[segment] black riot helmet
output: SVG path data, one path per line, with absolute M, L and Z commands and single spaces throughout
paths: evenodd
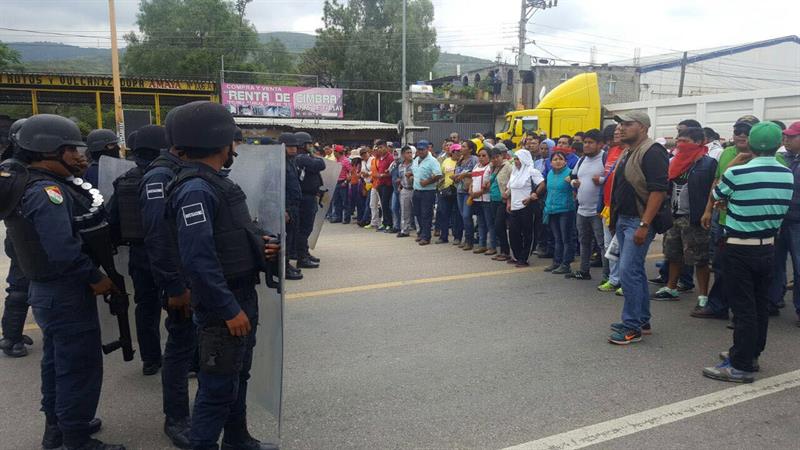
M 117 136 L 113 131 L 105 129 L 98 129 L 90 132 L 87 137 L 86 145 L 90 154 L 93 154 L 93 159 L 99 159 L 99 155 L 95 158 L 94 154 L 100 154 L 107 150 L 106 147 L 113 144 L 118 144 L 119 140 Z
M 281 143 L 288 147 L 297 147 L 299 144 L 296 134 L 290 133 L 281 133 L 278 139 L 279 143 Z
M 138 131 L 139 130 L 134 130 L 136 131 L 131 132 L 126 139 L 126 147 L 131 150 L 137 149 L 136 148 L 136 142 Z
M 166 117 L 166 128 L 170 143 L 174 146 L 180 148 L 202 148 L 206 149 L 219 148 L 232 144 L 237 128 L 232 115 L 224 106 L 208 101 L 195 101 L 174 109 Z
M 164 127 L 153 125 L 146 125 L 130 135 L 135 136 L 135 140 L 131 144 L 132 153 L 137 157 L 148 161 L 152 161 L 160 154 L 161 150 L 167 148 L 166 135 Z
M 307 144 L 313 143 L 313 139 L 309 133 L 305 132 L 296 132 L 294 134 L 297 140 L 297 144 L 300 148 L 305 149 Z
M 28 119 L 16 135 L 18 146 L 25 151 L 36 153 L 54 153 L 65 146 L 85 147 L 86 145 L 82 140 L 81 132 L 77 125 L 69 119 L 57 115 L 47 114 L 38 114 Z
M 17 134 L 27 120 L 26 118 L 22 118 L 17 120 L 13 122 L 9 129 L 9 139 L 12 144 L 16 144 Z

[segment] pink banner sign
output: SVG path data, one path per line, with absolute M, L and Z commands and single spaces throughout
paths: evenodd
M 232 114 L 244 116 L 283 117 L 292 118 L 343 118 L 342 89 L 303 87 L 272 86 L 223 83 L 221 92 L 222 104 L 226 106 Z

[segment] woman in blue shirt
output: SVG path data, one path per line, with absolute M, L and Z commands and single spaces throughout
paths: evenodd
M 554 240 L 554 252 L 553 263 L 543 270 L 556 274 L 566 274 L 571 272 L 570 265 L 574 257 L 575 247 L 575 233 L 576 207 L 572 188 L 569 181 L 570 170 L 567 164 L 567 156 L 562 152 L 554 152 L 549 159 L 551 168 L 546 177 L 546 182 L 539 186 L 537 193 L 541 194 L 545 189 L 547 193 L 545 205 L 543 223 L 549 224 Z

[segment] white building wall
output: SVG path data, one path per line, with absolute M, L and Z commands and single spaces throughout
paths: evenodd
M 723 55 L 687 65 L 683 95 L 688 96 L 705 95 L 730 92 L 792 87 L 800 87 L 800 44 L 792 41 L 754 49 L 730 55 Z M 680 66 L 650 71 L 643 67 L 640 80 L 641 85 L 640 100 L 650 100 L 677 97 L 680 79 Z M 689 57 L 693 56 L 690 51 Z

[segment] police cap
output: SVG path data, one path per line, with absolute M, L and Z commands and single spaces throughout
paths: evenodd
M 54 153 L 64 146 L 86 147 L 82 139 L 80 130 L 75 123 L 68 119 L 57 115 L 47 114 L 39 114 L 28 119 L 17 133 L 17 143 L 19 147 L 27 151 L 38 153 Z
M 107 145 L 118 144 L 119 141 L 117 136 L 113 131 L 105 129 L 98 129 L 90 132 L 87 137 L 87 142 L 86 144 L 90 153 L 96 153 L 105 150 Z
M 297 147 L 299 144 L 297 139 L 296 134 L 290 133 L 281 133 L 278 139 L 278 141 L 288 147 Z
M 309 133 L 305 132 L 297 132 L 293 134 L 295 136 L 297 141 L 297 145 L 302 146 L 304 146 L 310 143 L 313 143 L 313 139 Z
M 135 141 L 132 142 L 130 147 L 134 152 L 141 149 L 160 150 L 165 149 L 167 146 L 166 136 L 164 127 L 153 125 L 147 125 L 135 131 Z
M 208 101 L 195 101 L 170 111 L 166 119 L 166 127 L 170 142 L 173 146 L 181 148 L 219 148 L 232 144 L 237 127 L 233 117 L 225 107 L 219 104 Z

